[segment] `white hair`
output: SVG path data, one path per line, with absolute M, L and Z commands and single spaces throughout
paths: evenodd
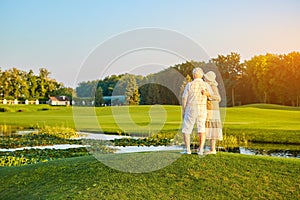
M 196 74 L 200 76 L 201 77 L 203 77 L 204 73 L 202 69 L 200 68 L 194 68 L 192 74 L 193 72 L 193 76 L 197 75 Z

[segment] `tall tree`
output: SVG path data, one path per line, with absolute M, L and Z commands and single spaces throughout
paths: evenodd
M 47 84 L 50 73 L 47 69 L 43 68 L 40 68 L 39 72 L 38 81 L 37 79 L 38 83 L 38 88 L 39 96 L 42 97 L 46 97 L 47 89 Z
M 33 71 L 31 70 L 28 72 L 20 70 L 16 68 L 12 68 L 5 71 L 0 71 L 0 78 L 1 82 L 0 93 L 2 98 L 9 99 L 20 99 L 22 100 L 27 99 L 31 100 L 32 99 L 37 99 L 41 98 L 46 99 L 48 95 L 62 87 L 63 87 L 63 83 L 58 83 L 55 79 L 51 79 L 49 76 L 50 72 L 46 69 L 42 68 L 38 76 L 34 75 Z
M 103 96 L 121 95 L 125 94 L 124 93 L 125 87 L 123 89 L 122 85 L 119 82 L 122 78 L 124 76 L 123 74 L 121 75 L 114 75 L 108 76 L 98 82 L 97 87 L 101 87 L 103 91 Z M 116 87 L 117 83 L 118 85 L 116 89 Z
M 95 80 L 93 81 L 81 82 L 77 88 L 76 86 L 76 93 L 78 97 L 93 97 L 93 96 L 95 93 L 98 81 L 99 80 Z
M 31 69 L 27 75 L 27 84 L 29 87 L 29 98 L 32 99 L 38 99 L 39 97 L 39 95 L 37 91 L 38 85 L 37 81 L 37 77 Z
M 98 106 L 102 106 L 103 103 L 104 105 L 103 92 L 101 87 L 99 87 L 96 89 L 95 96 L 95 106 L 100 107 Z
M 228 99 L 228 105 L 235 106 L 235 90 L 238 85 L 239 80 L 241 79 L 244 71 L 244 66 L 240 61 L 240 54 L 232 52 L 226 56 L 222 55 L 218 55 L 218 57 L 217 58 L 213 58 L 212 60 L 218 68 L 218 69 L 221 74 L 225 86 Z
M 260 102 L 267 103 L 271 103 L 272 99 L 271 97 L 273 89 L 272 84 L 272 83 L 275 78 L 271 71 L 275 71 L 270 68 L 274 66 L 274 62 L 271 61 L 275 59 L 274 55 L 270 54 L 265 54 L 267 55 L 263 55 L 255 56 L 248 61 L 245 62 L 247 69 L 247 74 L 249 75 L 251 83 L 254 93 Z M 273 80 L 269 80 L 272 78 Z
M 300 81 L 300 53 L 298 52 L 292 52 L 288 54 L 283 56 L 281 68 L 285 67 L 285 76 L 280 79 L 281 80 L 285 82 L 283 90 L 285 91 L 283 98 L 288 102 L 284 102 L 288 105 L 296 106 L 300 106 L 300 87 L 299 89 Z M 281 69 L 278 73 L 280 73 Z M 284 74 L 280 74 L 281 76 Z
M 129 76 L 129 80 L 127 85 L 126 88 L 125 97 L 127 106 L 128 105 L 137 105 L 139 104 L 140 96 L 139 91 L 138 93 L 138 88 L 135 77 L 133 76 Z

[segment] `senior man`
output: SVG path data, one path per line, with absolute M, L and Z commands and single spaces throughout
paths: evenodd
M 186 149 L 182 154 L 191 154 L 190 145 L 190 136 L 193 130 L 195 123 L 197 124 L 197 128 L 199 136 L 199 147 L 197 152 L 199 155 L 203 155 L 205 140 L 205 125 L 207 114 L 207 109 L 206 105 L 209 94 L 205 83 L 202 78 L 204 74 L 202 68 L 195 68 L 193 71 L 193 81 L 187 84 L 184 90 L 182 97 L 182 108 L 183 124 L 182 129 L 183 137 Z

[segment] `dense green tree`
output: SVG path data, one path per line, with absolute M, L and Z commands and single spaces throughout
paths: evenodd
M 10 76 L 8 80 L 10 86 L 9 88 L 10 94 L 8 95 L 14 98 L 14 99 L 22 97 L 21 96 L 21 71 L 16 68 L 11 68 L 13 69 L 9 69 Z
M 254 56 L 249 60 L 245 62 L 246 70 L 247 75 L 254 94 L 256 95 L 258 102 L 279 104 L 288 105 L 299 106 L 299 88 L 300 82 L 299 78 L 300 62 L 300 54 L 296 52 L 291 53 L 286 55 L 282 55 L 270 54 Z
M 148 92 L 145 97 L 146 101 L 147 106 L 148 105 L 161 104 L 160 96 L 160 92 L 159 85 L 154 83 L 149 83 L 148 86 Z
M 114 95 L 112 96 L 121 95 L 125 95 L 126 89 L 126 88 L 131 77 L 135 78 L 135 76 L 130 74 L 124 74 L 124 75 L 117 77 L 110 77 L 109 83 L 110 82 L 111 91 L 108 91 L 109 96 Z
M 192 73 L 193 69 L 197 67 L 202 68 L 202 69 L 206 67 L 206 63 L 204 62 L 188 61 L 187 62 L 175 65 L 173 68 L 177 70 L 179 71 L 177 72 L 180 72 L 183 77 L 186 77 L 188 74 L 191 78 L 192 77 Z
M 64 86 L 62 83 L 58 83 L 55 79 L 51 79 L 49 76 L 50 72 L 46 69 L 42 68 L 39 75 L 34 75 L 33 71 L 31 70 L 28 72 L 20 70 L 16 68 L 12 68 L 4 71 L 0 71 L 0 77 L 1 83 L 0 90 L 1 98 L 10 99 L 17 99 L 22 100 L 29 99 L 27 100 L 40 99 L 47 99 L 50 94 Z
M 11 88 L 10 85 L 10 81 L 11 77 L 10 76 L 10 72 L 8 70 L 1 72 L 1 94 L 2 98 L 4 98 L 9 99 L 10 97 L 10 92 Z
M 113 75 L 105 77 L 103 80 L 99 80 L 97 86 L 97 87 L 101 87 L 103 91 L 103 96 L 121 95 L 124 95 L 124 92 L 125 88 L 121 86 L 123 85 L 120 83 L 119 82 L 124 75 L 123 74 L 121 75 Z M 119 85 L 116 87 L 117 83 Z
M 140 95 L 138 91 L 138 86 L 136 82 L 136 80 L 134 76 L 129 76 L 128 81 L 128 83 L 126 87 L 125 98 L 126 105 L 139 105 Z
M 37 76 L 37 80 L 38 86 L 37 84 L 37 89 L 39 96 L 40 100 L 42 98 L 45 100 L 47 100 L 50 95 L 56 90 L 57 90 L 63 86 L 63 84 L 62 83 L 58 83 L 55 79 L 52 79 L 49 77 L 50 73 L 47 69 L 43 68 L 42 67 L 39 71 L 39 75 Z
M 103 105 L 104 104 L 103 93 L 102 89 L 103 88 L 99 87 L 96 89 L 95 96 L 95 106 L 96 106 L 98 107 Z
M 30 70 L 26 77 L 27 81 L 26 79 L 27 83 L 29 92 L 29 99 L 34 99 L 39 97 L 38 90 L 37 92 L 38 85 L 37 80 L 37 76 L 35 76 L 33 71 L 31 70 Z
M 281 89 L 285 90 L 286 88 L 286 94 L 282 94 L 287 98 L 282 98 L 289 102 L 284 102 L 288 105 L 296 106 L 300 106 L 300 86 L 299 88 L 300 82 L 300 53 L 298 52 L 292 52 L 286 55 L 283 55 L 283 63 L 280 67 L 282 68 L 284 63 L 285 64 L 287 68 L 284 75 L 286 75 L 280 79 L 285 81 L 284 87 L 286 87 Z M 280 70 L 276 72 L 280 73 Z
M 81 82 L 77 88 L 76 86 L 76 93 L 78 97 L 93 97 L 93 96 L 95 93 L 98 81 L 99 80 L 95 80 L 93 81 Z
M 139 86 L 140 100 L 140 104 L 143 105 L 149 105 L 147 100 L 147 96 L 149 92 L 149 83 L 148 85 L 149 78 L 147 75 L 146 78 L 145 76 Z
M 209 63 L 190 61 L 175 65 L 157 73 L 148 75 L 144 77 L 126 74 L 120 75 L 114 75 L 107 77 L 102 80 L 98 81 L 98 87 L 102 87 L 104 96 L 117 95 L 124 95 L 127 91 L 130 77 L 134 77 L 138 86 L 138 93 L 140 93 L 140 104 L 169 104 L 176 105 L 180 103 L 180 97 L 183 89 L 186 82 L 184 82 L 185 77 L 192 77 L 192 70 L 196 67 L 201 67 L 206 72 L 211 70 L 216 72 L 219 85 L 219 89 L 222 97 L 221 105 L 227 105 L 231 106 L 252 103 L 273 103 L 287 105 L 300 106 L 300 52 L 292 52 L 291 53 L 282 55 L 271 54 L 261 55 L 257 55 L 242 63 L 240 60 L 240 55 L 236 53 L 231 53 L 227 55 L 220 55 L 216 58 L 211 59 Z M 93 92 L 85 86 L 85 90 L 89 95 Z M 78 91 L 82 85 L 75 89 Z M 178 76 L 178 72 L 182 75 Z M 8 86 L 3 85 L 3 88 Z M 227 93 L 227 99 L 225 98 Z
M 227 97 L 228 101 L 227 100 L 228 105 L 230 105 L 234 106 L 235 104 L 235 96 L 236 96 L 235 92 L 236 88 L 239 84 L 239 82 L 242 78 L 245 69 L 244 65 L 240 62 L 240 54 L 231 52 L 231 53 L 225 56 L 223 55 L 218 55 L 218 57 L 212 59 L 212 62 L 216 65 L 218 69 L 221 74 L 223 81 L 225 85 Z

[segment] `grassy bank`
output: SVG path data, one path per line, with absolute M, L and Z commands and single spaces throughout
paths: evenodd
M 221 153 L 214 156 L 207 156 L 201 159 L 196 155 L 192 155 L 182 156 L 172 164 L 163 169 L 154 172 L 142 174 L 133 174 L 120 172 L 112 169 L 104 165 L 92 157 L 85 157 L 65 159 L 32 165 L 17 167 L 6 167 L 0 168 L 0 199 L 17 199 L 21 197 L 24 199 L 65 199 L 69 198 L 74 199 L 171 199 L 284 199 L 299 199 L 300 195 L 300 160 L 296 159 L 284 159 L 278 158 L 246 156 L 227 153 Z
M 96 108 L 88 107 L 77 107 L 74 118 L 72 107 L 53 107 L 45 105 L 2 105 L 1 107 L 8 112 L 0 112 L 0 124 L 8 125 L 19 128 L 41 127 L 45 125 L 75 127 L 74 119 L 76 121 L 76 129 L 86 131 L 93 131 L 97 132 L 102 131 L 110 133 L 119 133 L 123 132 L 132 133 L 142 133 L 146 135 L 153 133 L 162 128 L 162 132 L 176 134 L 181 128 L 181 106 L 172 106 L 154 107 L 150 106 L 114 107 L 102 107 Z M 240 136 L 245 134 L 247 138 L 255 142 L 266 142 L 281 143 L 300 144 L 300 108 L 274 105 L 255 104 L 251 105 L 229 108 L 222 111 L 225 117 L 224 132 L 228 135 Z M 96 117 L 92 115 L 96 112 Z

